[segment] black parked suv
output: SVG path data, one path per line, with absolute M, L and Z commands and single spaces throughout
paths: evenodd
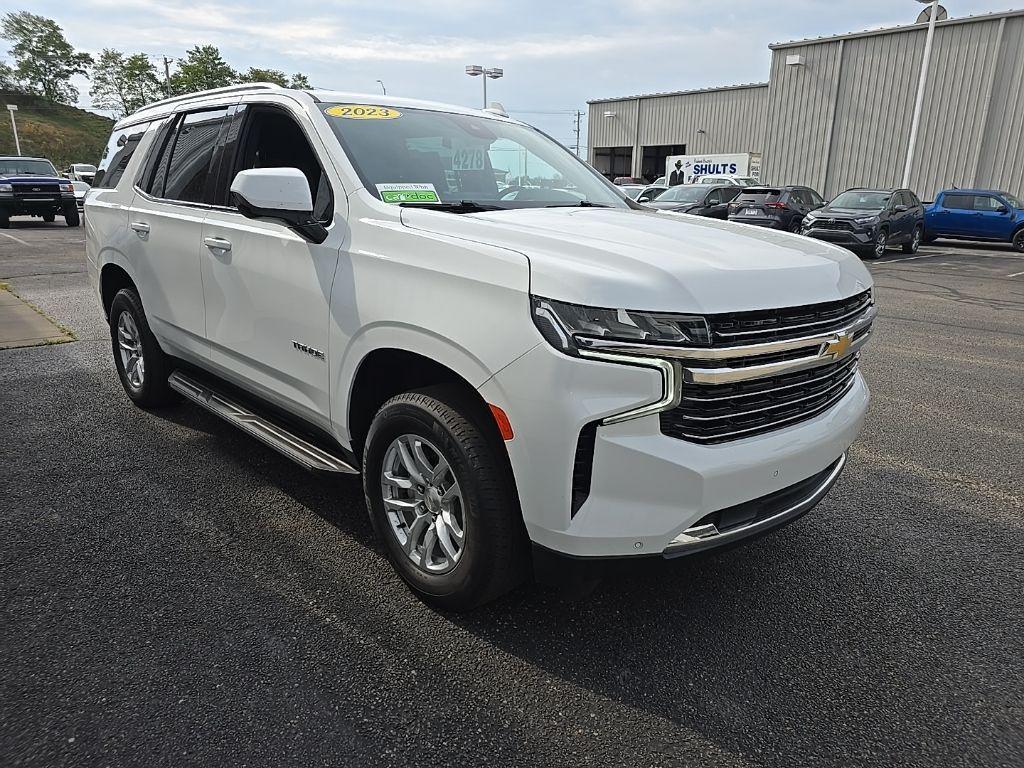
M 729 205 L 743 189 L 734 185 L 679 185 L 668 189 L 649 202 L 643 204 L 662 210 L 685 213 L 721 219 L 727 219 L 729 211 Z
M 44 158 L 18 157 L 0 157 L 0 228 L 8 228 L 11 215 L 28 215 L 41 217 L 47 222 L 53 222 L 57 215 L 62 215 L 70 228 L 79 226 L 79 212 L 76 204 L 73 184 L 67 179 L 60 177 L 51 162 Z
M 821 196 L 811 188 L 800 186 L 785 186 L 781 187 L 752 187 L 744 189 L 730 206 L 728 217 L 729 221 L 800 233 L 805 215 L 812 211 L 821 208 L 825 203 Z
M 889 246 L 902 245 L 904 253 L 916 253 L 924 236 L 924 208 L 915 194 L 907 189 L 886 190 L 870 189 L 852 189 L 842 193 L 824 207 L 805 216 L 802 231 L 804 235 L 843 245 L 862 254 L 866 258 L 873 259 L 881 257 Z

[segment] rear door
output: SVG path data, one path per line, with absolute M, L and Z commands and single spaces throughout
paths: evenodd
M 308 116 L 285 97 L 244 98 L 228 132 L 215 202 L 202 227 L 202 268 L 212 360 L 216 371 L 273 403 L 324 428 L 330 429 L 329 367 L 327 358 L 331 291 L 346 230 L 343 217 L 335 221 L 336 204 L 347 210 L 346 193 L 329 159 L 328 151 Z M 330 235 L 321 245 L 309 242 L 279 221 L 246 219 L 235 207 L 228 191 L 235 175 L 242 170 L 264 167 L 296 167 L 306 175 L 314 202 L 314 216 L 326 226 Z
M 969 235 L 974 221 L 974 195 L 949 192 L 944 194 L 929 219 L 929 229 L 931 234 Z
M 213 169 L 214 151 L 230 108 L 226 105 L 180 112 L 169 119 L 154 145 L 128 216 L 130 257 L 137 269 L 139 286 L 150 326 L 171 354 L 202 361 L 209 357 L 200 257 L 202 225 L 209 208 L 209 191 Z

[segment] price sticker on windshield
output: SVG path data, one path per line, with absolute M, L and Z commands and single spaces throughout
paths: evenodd
M 371 120 L 387 120 L 400 118 L 403 114 L 395 109 L 387 107 L 370 105 L 344 104 L 332 106 L 325 110 L 325 114 L 330 116 L 348 119 Z
M 465 149 L 459 149 L 454 152 L 452 158 L 452 170 L 457 171 L 476 171 L 485 169 L 485 151 L 482 149 L 469 148 Z

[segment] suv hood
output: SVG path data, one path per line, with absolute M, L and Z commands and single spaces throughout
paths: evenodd
M 54 176 L 47 176 L 13 175 L 0 174 L 0 178 L 4 183 L 21 184 L 43 184 L 68 183 L 69 180 L 62 177 Z
M 525 209 L 469 214 L 453 214 L 421 208 L 405 208 L 401 214 L 403 224 L 411 228 L 504 248 L 524 254 L 530 262 L 532 293 L 561 301 L 593 306 L 641 310 L 709 313 L 805 305 L 849 297 L 872 285 L 869 272 L 855 255 L 841 248 L 802 236 L 698 217 L 620 209 L 576 208 Z
M 863 218 L 882 215 L 883 209 L 856 209 L 834 208 L 823 207 L 814 211 L 815 215 L 829 217 L 844 219 Z

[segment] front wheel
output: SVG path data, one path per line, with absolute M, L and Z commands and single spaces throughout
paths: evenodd
M 515 587 L 526 576 L 526 538 L 509 471 L 497 453 L 498 446 L 479 426 L 472 403 L 455 388 L 435 388 L 398 395 L 385 403 L 375 417 L 364 445 L 363 482 L 367 506 L 375 532 L 386 548 L 388 559 L 405 582 L 424 599 L 444 609 L 467 610 L 500 596 Z
M 870 248 L 864 252 L 864 257 L 871 260 L 880 258 L 885 255 L 888 245 L 888 234 L 886 230 L 882 229 L 878 233 L 875 238 L 874 242 Z
M 6 210 L 0 210 L 0 229 L 6 229 L 10 227 L 10 213 Z
M 790 225 L 789 230 L 791 233 L 800 234 L 802 231 L 802 221 L 796 218 L 794 218 Z
M 907 254 L 914 254 L 919 250 L 923 237 L 923 231 L 920 226 L 916 226 L 911 237 L 910 241 L 902 246 L 903 252 Z
M 78 227 L 80 224 L 80 218 L 77 205 L 73 204 L 72 205 L 63 207 L 63 213 L 67 227 Z
M 49 223 L 54 223 L 56 216 L 53 212 L 48 214 L 44 214 L 43 217 L 44 222 Z
M 1014 249 L 1018 252 L 1024 253 L 1024 227 L 1015 234 L 1012 242 Z

